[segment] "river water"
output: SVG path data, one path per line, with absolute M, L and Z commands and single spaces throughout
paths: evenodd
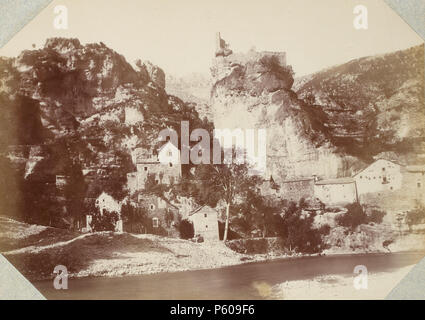
M 255 283 L 265 283 L 271 286 L 287 281 L 296 280 L 306 280 L 323 275 L 350 275 L 354 277 L 353 270 L 356 265 L 365 265 L 370 273 L 395 271 L 400 268 L 417 263 L 424 257 L 425 253 L 389 253 L 388 254 L 346 255 L 294 258 L 246 264 L 215 269 L 120 277 L 116 278 L 93 278 L 71 279 L 68 284 L 68 290 L 56 290 L 53 286 L 53 281 L 42 281 L 33 283 L 47 299 L 203 299 L 261 299 L 259 292 L 256 288 Z

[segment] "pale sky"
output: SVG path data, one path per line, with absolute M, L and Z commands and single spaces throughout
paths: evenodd
M 76 37 L 83 43 L 102 42 L 119 53 L 124 55 L 130 64 L 137 59 L 148 60 L 164 69 L 166 73 L 180 76 L 196 72 L 208 73 L 215 50 L 215 34 L 218 30 L 234 52 L 247 51 L 254 45 L 257 50 L 286 51 L 288 64 L 292 65 L 297 76 L 307 74 L 360 57 L 399 50 L 423 43 L 422 39 L 390 8 L 381 0 L 356 1 L 352 0 L 164 0 L 55 0 L 6 44 L 0 51 L 1 56 L 16 56 L 24 49 L 31 49 L 34 42 L 39 49 L 48 37 Z M 359 4 L 365 5 L 368 10 L 368 30 L 356 30 L 353 26 L 354 17 L 353 8 Z M 58 5 L 65 5 L 68 9 L 68 30 L 58 30 L 53 28 L 54 8 Z

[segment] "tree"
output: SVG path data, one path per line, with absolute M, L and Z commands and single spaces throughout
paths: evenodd
M 85 212 L 85 198 L 87 190 L 87 186 L 82 170 L 82 165 L 78 162 L 74 162 L 68 168 L 65 173 L 67 177 L 67 182 L 64 188 L 64 194 L 66 201 L 67 214 L 71 220 L 71 228 L 79 228 L 79 223 L 83 217 Z
M 194 237 L 194 228 L 192 222 L 189 221 L 185 219 L 181 221 L 178 226 L 179 230 L 180 236 L 182 239 L 190 239 Z
M 51 186 L 47 183 L 34 180 L 29 178 L 30 179 L 25 180 L 22 186 L 22 200 L 23 202 L 21 210 L 23 210 L 22 214 L 25 222 L 33 224 L 38 224 L 52 226 L 57 224 L 61 218 L 61 207 Z
M 289 250 L 306 253 L 315 253 L 320 251 L 323 248 L 322 235 L 329 232 L 329 228 L 313 229 L 314 215 L 316 215 L 312 212 L 303 211 L 304 202 L 301 200 L 298 206 L 295 202 L 290 202 L 286 209 L 285 207 L 283 218 L 276 222 L 280 227 L 280 236 L 286 245 L 289 246 Z
M 353 230 L 358 226 L 361 224 L 364 224 L 368 222 L 368 218 L 360 204 L 358 202 L 346 205 L 347 212 L 346 213 L 341 215 L 336 218 L 337 223 L 341 226 L 347 227 Z
M 231 164 L 207 165 L 198 165 L 196 172 L 202 181 L 207 181 L 209 194 L 214 193 L 220 199 L 224 201 L 226 209 L 225 218 L 225 227 L 223 241 L 227 241 L 230 217 L 230 209 L 232 205 L 247 198 L 248 192 L 249 190 L 253 191 L 259 182 L 259 177 L 249 174 L 248 169 L 250 168 L 246 164 L 233 161 Z
M 21 171 L 17 171 L 12 165 L 9 159 L 3 156 L 0 156 L 0 201 L 3 213 L 4 214 L 18 220 L 24 219 L 26 211 L 23 208 L 24 204 L 23 200 L 22 187 L 25 182 L 24 177 L 23 179 L 24 173 Z
M 130 232 L 137 232 L 134 230 L 138 230 L 134 227 L 137 225 L 142 225 L 145 231 L 146 229 L 147 231 L 148 223 L 149 223 L 148 214 L 145 208 L 141 207 L 134 207 L 130 202 L 126 202 L 126 203 L 122 205 L 121 212 L 121 216 L 123 220 L 123 224 L 124 223 L 130 227 L 128 228 Z
M 407 212 L 405 219 L 406 222 L 409 227 L 409 229 L 411 229 L 413 225 L 419 224 L 425 222 L 425 209 L 423 206 L 418 208 Z
M 93 216 L 92 217 L 91 227 L 93 231 L 97 232 L 102 231 L 115 231 L 115 227 L 116 223 L 119 219 L 119 215 L 116 211 L 110 212 L 104 209 L 102 213 L 101 213 L 97 207 L 98 210 L 95 211 Z
M 243 232 L 247 234 L 253 231 L 261 230 L 261 235 L 263 238 L 269 236 L 275 236 L 278 232 L 278 216 L 282 211 L 284 204 L 284 200 L 278 200 L 271 197 L 264 196 L 260 193 L 253 190 L 248 190 L 246 200 L 238 205 L 234 206 L 236 212 L 239 212 L 237 218 L 232 220 L 232 223 L 237 225 Z

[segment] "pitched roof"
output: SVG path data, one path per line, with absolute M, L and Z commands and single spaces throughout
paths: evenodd
M 320 185 L 337 184 L 347 184 L 354 183 L 355 181 L 354 179 L 350 178 L 338 178 L 334 179 L 328 179 L 320 180 L 315 182 L 316 185 Z
M 366 166 L 362 169 L 360 170 L 356 173 L 351 176 L 354 177 L 355 177 L 364 171 L 372 165 L 378 161 L 381 160 L 387 161 L 402 167 L 405 166 L 405 165 L 393 160 L 388 159 L 384 158 L 377 158 L 376 160 Z
M 211 211 L 217 212 L 216 210 L 207 205 L 202 205 L 204 206 L 201 206 L 190 212 L 189 212 L 188 216 L 190 216 L 199 212 L 203 210 L 204 209 Z
M 162 146 L 157 149 L 158 155 L 161 152 L 164 147 L 170 144 L 178 150 L 178 146 L 174 144 L 171 140 L 168 140 L 167 142 L 162 145 Z

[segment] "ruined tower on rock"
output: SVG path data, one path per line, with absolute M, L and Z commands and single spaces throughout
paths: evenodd
M 221 38 L 220 32 L 217 32 L 216 35 L 216 48 L 215 55 L 216 57 L 221 56 L 225 57 L 231 54 L 232 54 L 232 50 L 230 50 L 229 44 L 226 43 L 224 39 Z

